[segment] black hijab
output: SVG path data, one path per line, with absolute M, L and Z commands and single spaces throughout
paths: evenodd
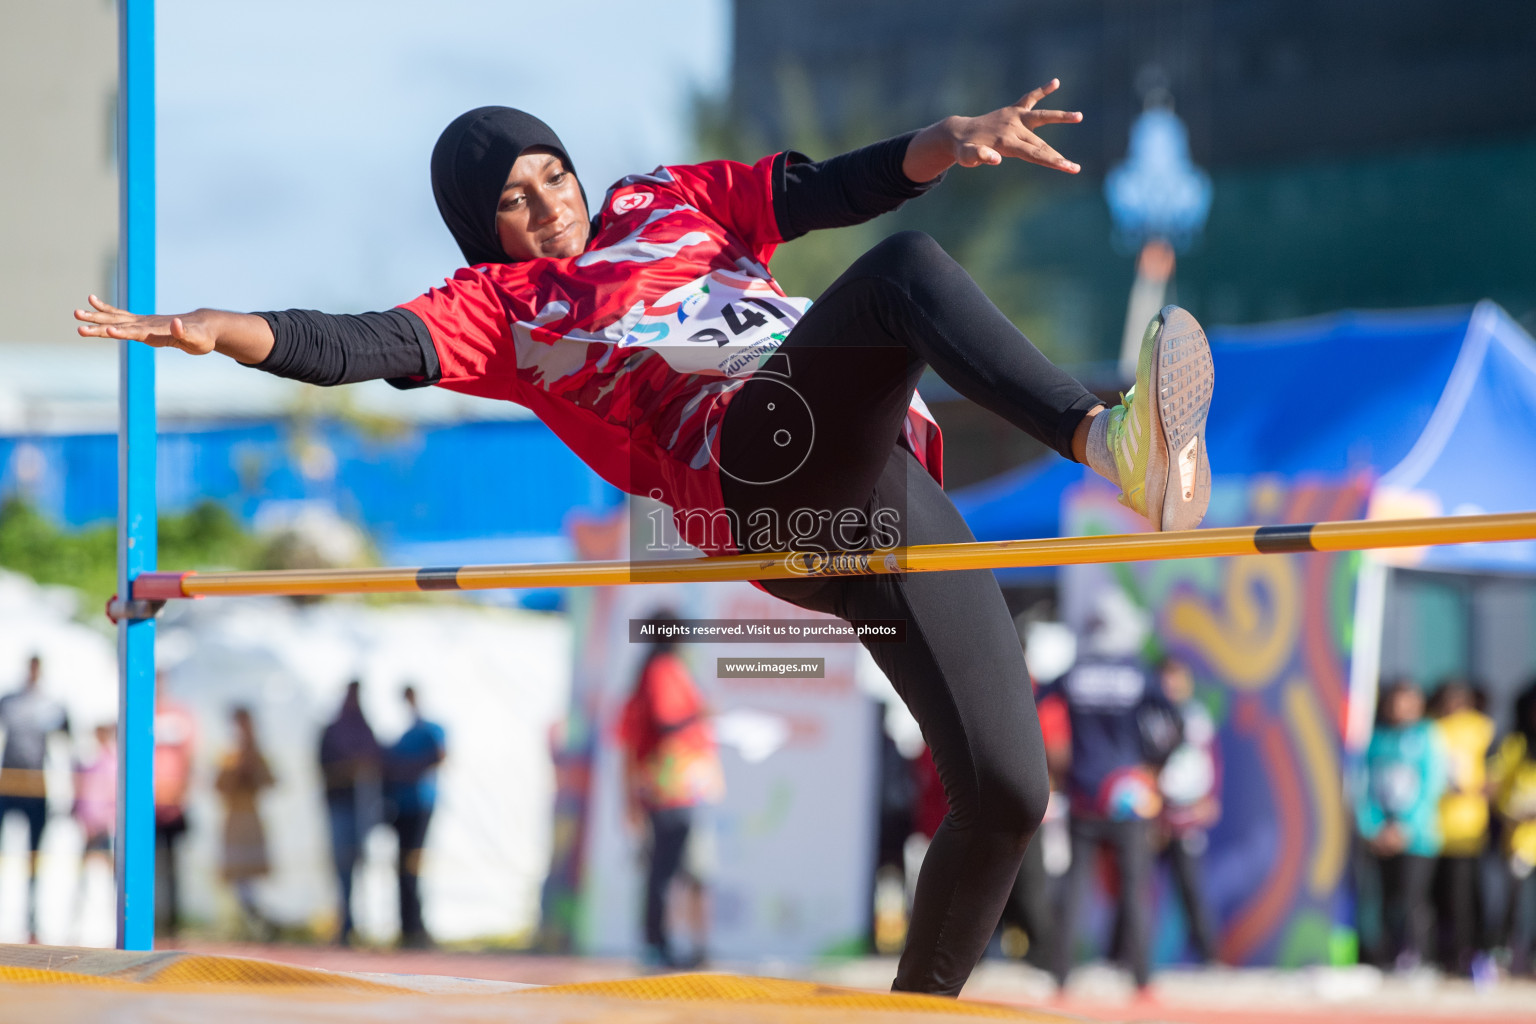
M 566 150 L 556 133 L 538 118 L 519 110 L 498 106 L 485 106 L 468 111 L 452 121 L 439 137 L 431 157 L 432 190 L 441 215 L 469 265 L 508 262 L 494 225 L 500 196 L 513 163 L 526 150 L 537 145 L 551 148 L 561 157 L 568 171 L 576 173 Z

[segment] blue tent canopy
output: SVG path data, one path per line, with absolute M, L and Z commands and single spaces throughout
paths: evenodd
M 1399 463 L 1420 436 L 1438 402 L 1467 332 L 1471 310 L 1465 309 L 1396 313 L 1342 313 L 1299 321 L 1215 330 L 1210 333 L 1217 384 L 1207 428 L 1212 471 L 1223 476 L 1323 474 L 1337 476 L 1369 470 L 1378 475 Z
M 1059 528 L 1059 509 L 1062 496 L 1067 488 L 1083 479 L 1084 467 L 1055 456 L 1049 456 L 955 493 L 952 497 L 977 538 L 983 540 L 1021 539 L 1056 536 Z
M 1053 454 L 957 492 L 951 496 L 978 540 L 1026 539 L 1058 536 L 1061 504 L 1065 490 L 1084 479 L 1085 468 Z M 1054 579 L 1055 568 L 1042 568 L 998 570 L 999 580 L 1012 585 L 1047 583 Z
M 1342 477 L 1365 472 L 1379 479 L 1378 493 L 1411 497 L 1421 507 L 1444 514 L 1536 509 L 1536 471 L 1536 446 L 1536 342 L 1496 304 L 1484 301 L 1475 307 L 1382 313 L 1347 312 L 1297 321 L 1213 330 L 1210 335 L 1218 381 L 1207 430 L 1212 466 L 1218 477 L 1259 475 Z M 1057 536 L 1063 494 L 1086 470 L 1053 456 L 956 493 L 953 498 L 979 540 Z M 1435 548 L 1427 552 L 1421 567 L 1463 571 L 1536 571 L 1536 543 L 1504 543 Z M 1005 574 L 1006 582 L 1038 580 L 1050 569 Z
M 1488 301 L 1474 309 L 1455 364 L 1433 413 L 1409 453 L 1380 477 L 1377 496 L 1407 496 L 1430 502 L 1443 514 L 1468 514 L 1536 509 L 1536 341 L 1499 307 Z M 1536 541 L 1447 546 L 1428 549 L 1417 564 L 1419 568 L 1462 571 L 1536 572 Z

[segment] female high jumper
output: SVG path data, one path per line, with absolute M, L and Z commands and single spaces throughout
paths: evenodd
M 970 168 L 1016 158 L 1072 174 L 1080 170 L 1034 134 L 1040 126 L 1080 122 L 1081 113 L 1035 109 L 1059 84 L 1053 80 L 1011 105 L 977 117 L 951 116 L 920 130 L 819 162 L 785 151 L 748 165 L 727 161 L 663 167 L 616 182 L 593 214 L 562 141 L 536 117 L 505 107 L 479 107 L 452 121 L 435 146 L 430 167 L 437 206 L 469 264 L 442 285 L 390 311 L 341 316 L 301 310 L 247 314 L 205 309 L 179 315 L 133 315 L 92 297 L 78 333 L 227 356 L 266 372 L 325 386 L 382 378 L 403 387 L 432 385 L 518 403 L 533 411 L 598 474 L 624 491 L 665 501 L 683 537 L 709 555 L 782 550 L 863 550 L 974 539 L 941 487 L 941 436 L 914 388 L 929 366 L 955 390 L 1118 486 L 1124 503 L 1162 530 L 1198 526 L 1210 498 L 1204 427 L 1214 381 L 1208 345 L 1193 316 L 1170 305 L 1146 329 L 1134 388 L 1112 409 L 1044 357 L 929 236 L 897 233 L 866 252 L 814 302 L 783 295 L 767 268 L 776 246 L 811 231 L 864 222 L 932 189 L 952 165 Z M 1046 764 L 1026 667 L 1006 604 L 991 572 L 978 571 L 798 578 L 761 584 L 770 593 L 797 606 L 850 619 L 905 620 L 904 641 L 866 639 L 866 646 L 914 715 L 932 751 L 951 807 L 925 858 L 894 989 L 956 995 L 984 951 L 1048 800 Z M 517 466 L 485 466 L 486 473 L 516 473 Z

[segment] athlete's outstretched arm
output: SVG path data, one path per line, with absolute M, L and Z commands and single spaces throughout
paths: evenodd
M 951 116 L 921 130 L 912 138 L 903 163 L 905 175 L 913 181 L 925 181 L 934 178 L 956 164 L 965 167 L 1000 164 L 1004 158 L 1017 158 L 1068 173 L 1077 173 L 1081 166 L 1068 160 L 1035 134 L 1035 130 L 1045 125 L 1075 123 L 1082 121 L 1081 112 L 1036 109 L 1037 104 L 1059 87 L 1059 80 L 1053 79 L 1048 83 L 1030 92 L 1014 104 L 978 117 Z
M 902 164 L 915 132 L 911 132 L 820 161 L 812 161 L 801 153 L 790 151 L 778 153 L 772 167 L 773 209 L 781 240 L 789 241 L 815 230 L 857 225 L 891 211 L 934 187 L 941 176 L 915 183 L 903 173 Z
M 1017 104 L 977 117 L 952 116 L 919 131 L 911 132 L 816 163 L 796 152 L 779 153 L 773 164 L 773 204 L 781 240 L 788 241 L 814 230 L 858 224 L 895 209 L 933 187 L 950 167 L 1000 163 L 1005 156 L 1023 159 L 1074 174 L 1080 169 L 1038 138 L 1032 130 L 1046 124 L 1079 122 L 1081 113 L 1034 109 L 1039 101 L 1059 87 L 1055 80 L 1021 98 Z
M 216 352 L 275 375 L 326 386 L 383 378 L 402 388 L 435 383 L 439 373 L 437 355 L 426 327 L 414 313 L 400 308 L 379 312 L 339 315 L 306 310 L 254 313 L 202 309 L 180 315 L 135 315 L 90 296 L 90 309 L 75 310 L 81 336 L 134 340 L 156 347 L 173 347 L 197 356 Z

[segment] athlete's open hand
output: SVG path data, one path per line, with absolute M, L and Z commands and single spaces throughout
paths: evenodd
M 217 337 L 196 314 L 175 315 L 137 315 L 115 307 L 92 295 L 88 297 L 91 309 L 77 309 L 73 316 L 83 324 L 77 330 L 81 336 L 141 341 L 153 347 L 173 347 L 197 356 L 213 352 Z
M 92 295 L 88 297 L 91 309 L 76 309 L 73 316 L 83 324 L 77 329 L 80 336 L 139 341 L 153 347 L 175 348 L 193 355 L 203 355 L 216 351 L 248 364 L 260 362 L 270 353 L 273 343 L 271 329 L 263 318 L 256 315 L 205 309 L 178 315 L 139 315 L 117 308 Z
M 1068 173 L 1077 173 L 1081 166 L 1068 160 L 1035 134 L 1035 130 L 1044 125 L 1078 123 L 1083 119 L 1080 112 L 1036 109 L 1037 104 L 1059 87 L 1059 80 L 1054 80 L 1026 94 L 1016 104 L 976 117 L 951 116 L 919 132 L 910 142 L 902 170 L 914 182 L 930 181 L 955 164 L 965 167 L 1001 164 L 1004 158 L 1017 158 Z

